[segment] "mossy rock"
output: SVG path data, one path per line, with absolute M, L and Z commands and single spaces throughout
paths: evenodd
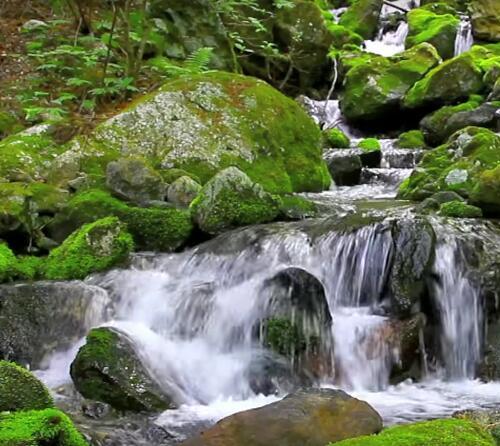
M 410 130 L 412 131 L 405 132 L 399 135 L 397 143 L 397 147 L 404 149 L 421 149 L 426 147 L 426 143 L 425 141 L 423 132 L 419 130 Z
M 350 148 L 350 140 L 348 136 L 341 130 L 337 128 L 333 128 L 324 131 L 324 138 L 327 145 L 331 148 Z
M 281 197 L 280 215 L 280 219 L 287 220 L 300 220 L 317 216 L 318 209 L 317 205 L 313 202 L 303 197 L 295 195 L 286 195 Z
M 460 19 L 449 13 L 445 14 L 437 13 L 424 7 L 425 8 L 417 8 L 410 11 L 407 16 L 408 20 L 409 30 L 406 40 L 406 47 L 409 48 L 424 42 L 432 44 L 443 59 L 448 59 L 454 57 L 455 41 L 460 22 Z
M 49 255 L 44 270 L 46 278 L 53 280 L 61 280 L 82 279 L 91 273 L 103 271 L 126 261 L 134 247 L 133 239 L 119 219 L 115 217 L 107 217 L 100 220 L 87 224 L 69 236 L 60 247 L 56 248 Z
M 204 74 L 189 76 L 168 82 L 159 90 L 139 99 L 124 112 L 99 126 L 87 140 L 74 140 L 65 154 L 52 165 L 57 172 L 68 172 L 77 161 L 76 175 L 80 169 L 96 181 L 103 176 L 107 164 L 126 155 L 144 157 L 156 169 L 182 169 L 205 183 L 220 170 L 230 166 L 236 166 L 268 191 L 274 193 L 284 193 L 325 190 L 331 182 L 321 155 L 321 132 L 315 123 L 297 103 L 265 83 L 256 79 L 230 73 L 210 72 Z
M 10 412 L 28 410 L 38 410 L 53 407 L 54 403 L 47 388 L 31 373 L 27 370 L 14 363 L 5 361 L 0 361 L 0 412 Z
M 482 172 L 473 188 L 470 199 L 472 203 L 482 208 L 486 213 L 500 215 L 500 166 Z
M 480 93 L 484 86 L 483 81 L 483 74 L 472 54 L 468 52 L 447 61 L 431 70 L 424 78 L 417 82 L 408 92 L 405 97 L 403 102 L 404 106 L 411 109 L 446 105 L 455 103 L 460 100 L 467 99 L 470 95 Z
M 0 283 L 8 281 L 12 279 L 16 276 L 17 268 L 17 261 L 16 257 L 9 247 L 4 243 L 0 241 Z
M 474 205 L 486 211 L 490 209 L 494 211 L 498 202 L 498 188 L 495 196 L 495 172 L 500 171 L 497 167 L 500 160 L 500 137 L 488 129 L 476 127 L 469 127 L 454 134 L 447 143 L 426 153 L 418 167 L 406 181 L 400 186 L 399 197 L 409 199 L 422 200 L 440 191 L 454 191 L 470 201 Z
M 89 446 L 82 436 L 77 430 L 69 418 L 62 412 L 56 409 L 49 408 L 44 410 L 25 411 L 11 414 L 0 414 L 0 444 L 7 446 L 38 446 L 42 445 L 59 446 Z
M 245 174 L 235 167 L 230 167 L 220 172 L 205 185 L 197 197 L 191 204 L 190 208 L 194 219 L 198 226 L 204 231 L 211 234 L 216 234 L 235 227 L 268 222 L 273 220 L 278 216 L 281 200 L 265 191 L 262 186 L 254 182 Z
M 332 47 L 336 49 L 341 49 L 346 45 L 350 45 L 361 46 L 364 40 L 363 37 L 358 34 L 354 31 L 344 26 L 334 23 L 328 23 L 328 30 L 333 37 Z
M 380 151 L 381 149 L 381 145 L 377 138 L 367 138 L 362 140 L 358 143 L 358 147 L 362 150 L 366 152 Z
M 470 0 L 470 7 L 474 36 L 479 40 L 495 42 L 500 42 L 500 3 L 496 0 Z
M 201 185 L 189 177 L 187 176 L 182 176 L 174 181 L 169 187 L 167 197 L 168 197 L 168 201 L 178 206 L 184 207 L 188 207 L 190 204 L 196 197 L 202 188 Z
M 458 218 L 478 218 L 482 217 L 482 210 L 475 206 L 469 205 L 461 201 L 450 201 L 441 205 L 439 211 L 440 215 L 447 217 Z
M 437 65 L 441 60 L 436 51 L 430 44 L 424 43 L 391 58 L 386 58 L 379 56 L 373 56 L 354 65 L 347 73 L 344 83 L 344 90 L 341 97 L 341 107 L 344 114 L 349 120 L 363 123 L 377 121 L 384 123 L 387 119 L 387 114 L 392 115 L 397 119 L 401 108 L 401 102 L 409 90 L 420 80 L 425 76 L 427 72 Z
M 339 24 L 362 36 L 365 39 L 371 39 L 375 36 L 378 26 L 379 18 L 383 3 L 383 0 L 353 0 L 348 9 L 341 17 Z
M 491 435 L 477 424 L 471 421 L 452 419 L 444 419 L 392 427 L 375 436 L 370 436 L 360 437 L 342 441 L 335 443 L 335 446 L 393 446 L 397 445 L 406 446 L 420 446 L 424 445 L 441 446 L 494 446 L 495 443 Z
M 139 412 L 144 411 L 160 411 L 171 408 L 171 402 L 169 398 L 149 374 L 146 368 L 144 367 L 133 343 L 126 335 L 116 329 L 104 327 L 91 330 L 87 336 L 85 345 L 81 347 L 75 359 L 71 365 L 71 376 L 78 391 L 86 398 L 107 403 L 118 410 Z
M 113 197 L 109 193 L 99 190 L 88 190 L 74 196 L 63 211 L 58 214 L 50 229 L 57 240 L 63 240 L 70 233 L 84 224 L 92 222 L 96 219 L 111 216 L 117 217 L 127 225 L 127 229 L 133 236 L 135 244 L 138 249 L 169 252 L 177 249 L 184 245 L 191 235 L 193 230 L 193 226 L 189 211 L 166 206 L 146 208 L 131 206 Z

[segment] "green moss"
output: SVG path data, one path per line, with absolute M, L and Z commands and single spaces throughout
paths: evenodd
M 368 138 L 361 140 L 358 145 L 358 147 L 362 150 L 366 152 L 378 151 L 381 150 L 381 145 L 379 141 L 375 138 Z
M 140 249 L 158 251 L 172 251 L 183 245 L 191 235 L 193 228 L 189 211 L 177 209 L 172 207 L 160 208 L 143 208 L 130 206 L 101 190 L 88 190 L 77 195 L 70 200 L 66 209 L 58 215 L 54 224 L 63 235 L 74 230 L 83 224 L 91 222 L 98 218 L 113 216 L 117 217 L 127 225 L 128 229 L 133 236 L 136 246 Z
M 400 134 L 396 145 L 400 148 L 414 149 L 425 148 L 426 145 L 422 131 L 418 130 L 413 130 Z
M 349 8 L 340 18 L 339 24 L 362 36 L 365 39 L 369 39 L 373 38 L 376 32 L 382 4 L 382 0 L 352 0 Z
M 324 133 L 324 137 L 328 146 L 332 148 L 350 148 L 350 140 L 346 134 L 341 130 L 337 128 L 333 128 L 325 131 Z
M 16 116 L 12 114 L 5 111 L 0 110 L 0 139 L 1 139 L 7 136 L 21 131 L 23 128 Z
M 53 407 L 53 401 L 47 388 L 32 374 L 27 370 L 13 363 L 4 361 L 0 361 L 0 412 L 31 410 L 38 410 Z
M 17 268 L 17 260 L 14 254 L 5 243 L 0 242 L 0 283 L 5 282 L 11 280 L 15 277 Z
M 481 207 L 487 212 L 491 214 L 500 215 L 500 165 L 492 169 L 487 170 L 481 173 L 476 183 L 473 188 L 471 195 L 471 202 Z
M 372 436 L 366 436 L 345 440 L 335 443 L 335 446 L 419 446 L 425 445 L 440 446 L 493 446 L 496 444 L 490 434 L 484 430 L 478 425 L 470 421 L 453 419 L 445 419 L 393 427 L 385 430 L 380 434 Z
M 451 202 L 443 203 L 440 207 L 440 213 L 442 216 L 458 218 L 478 218 L 482 217 L 482 211 L 479 207 L 469 205 L 461 201 L 449 201 Z
M 350 45 L 361 46 L 364 40 L 363 37 L 358 34 L 350 29 L 344 26 L 333 23 L 328 24 L 328 31 L 332 34 L 333 38 L 333 42 L 332 46 L 336 49 L 341 49 L 346 45 Z
M 317 213 L 318 209 L 315 203 L 303 197 L 295 195 L 285 195 L 281 197 L 280 215 L 282 219 L 298 220 L 308 218 L 314 217 Z
M 4 446 L 38 446 L 42 445 L 61 446 L 88 446 L 82 435 L 78 432 L 71 421 L 65 414 L 58 410 L 54 409 L 46 409 L 39 411 L 30 411 L 0 415 L 0 444 Z
M 298 327 L 289 320 L 285 318 L 271 318 L 265 322 L 265 345 L 280 355 L 288 357 L 294 357 L 306 348 L 306 340 Z
M 44 257 L 26 256 L 18 257 L 17 262 L 16 269 L 18 274 L 18 278 L 24 280 L 35 280 L 42 279 L 43 275 L 44 267 L 46 259 Z
M 87 224 L 69 236 L 60 247 L 56 248 L 49 254 L 45 267 L 45 276 L 51 280 L 59 280 L 82 279 L 91 273 L 103 271 L 123 262 L 127 259 L 134 246 L 132 238 L 118 218 L 114 217 L 107 217 L 92 223 Z
M 449 13 L 442 13 L 448 11 L 449 7 L 439 9 L 435 8 L 424 7 L 411 10 L 407 15 L 408 19 L 409 31 L 406 41 L 406 47 L 409 48 L 424 42 L 427 42 L 433 45 L 444 60 L 454 56 L 454 44 L 460 21 L 457 17 Z

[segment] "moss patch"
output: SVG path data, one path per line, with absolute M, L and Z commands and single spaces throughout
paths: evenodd
M 324 131 L 324 138 L 327 145 L 332 148 L 350 148 L 350 140 L 348 136 L 341 130 L 337 128 L 335 128 Z
M 366 138 L 359 142 L 358 147 L 362 150 L 366 152 L 378 151 L 381 150 L 381 145 L 379 141 L 375 138 Z
M 443 216 L 457 218 L 478 218 L 482 217 L 482 211 L 479 207 L 469 205 L 461 201 L 449 201 L 451 202 L 443 203 L 440 207 L 440 214 Z
M 412 131 L 405 132 L 399 135 L 397 145 L 399 148 L 414 149 L 421 149 L 426 147 L 426 145 L 422 131 L 418 130 L 410 130 Z

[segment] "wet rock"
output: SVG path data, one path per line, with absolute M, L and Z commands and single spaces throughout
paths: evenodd
M 420 300 L 426 291 L 425 277 L 432 267 L 434 256 L 435 234 L 431 226 L 426 220 L 418 219 L 402 219 L 395 222 L 392 230 L 393 236 L 393 250 L 392 267 L 389 279 L 389 285 L 391 296 L 391 313 L 400 316 L 407 316 L 420 310 Z
M 361 151 L 344 149 L 334 149 L 326 152 L 324 156 L 333 179 L 337 186 L 350 186 L 359 184 L 362 168 L 362 164 L 360 155 Z
M 332 320 L 323 285 L 316 277 L 301 268 L 289 268 L 282 271 L 264 283 L 261 292 L 266 298 L 266 317 L 261 323 L 260 331 L 262 344 L 291 361 L 294 369 L 300 375 L 308 375 L 318 379 L 329 375 L 332 370 L 333 347 L 331 340 L 331 330 Z
M 158 384 L 143 365 L 134 344 L 124 333 L 112 328 L 99 328 L 91 330 L 87 336 L 86 343 L 79 351 L 71 366 L 71 376 L 78 391 L 86 398 L 107 403 L 116 409 L 127 411 L 160 411 L 172 407 L 171 399 Z
M 439 211 L 440 215 L 445 217 L 458 218 L 481 218 L 483 214 L 481 209 L 475 206 L 468 205 L 461 200 L 452 201 L 442 204 Z
M 191 209 L 193 217 L 198 226 L 204 231 L 211 234 L 215 234 L 235 227 L 272 221 L 278 216 L 280 203 L 279 199 L 268 193 L 258 184 L 253 182 L 246 174 L 233 166 L 220 172 L 205 185 L 191 205 Z
M 188 207 L 196 197 L 201 190 L 202 187 L 195 181 L 189 177 L 183 176 L 177 179 L 169 186 L 168 191 L 168 201 L 178 206 Z
M 383 3 L 383 0 L 356 0 L 350 3 L 350 7 L 348 9 L 341 17 L 339 24 L 362 36 L 364 39 L 371 39 L 375 36 L 379 22 L 379 18 Z
M 155 200 L 163 200 L 166 193 L 166 188 L 160 175 L 146 164 L 142 159 L 125 158 L 108 164 L 106 174 L 106 184 L 113 194 L 122 199 L 140 204 Z
M 382 419 L 374 409 L 366 403 L 351 397 L 342 391 L 326 389 L 309 389 L 300 391 L 286 397 L 281 401 L 256 409 L 239 413 L 224 419 L 200 435 L 183 443 L 183 446 L 298 446 L 321 446 L 348 438 L 377 433 L 382 429 Z
M 317 215 L 318 211 L 318 206 L 314 202 L 307 199 L 303 197 L 295 195 L 293 196 L 287 195 L 281 197 L 282 203 L 280 207 L 280 219 L 287 220 L 302 220 L 307 218 L 311 218 Z
M 474 35 L 478 40 L 484 40 L 494 42 L 500 42 L 500 4 L 495 0 L 471 0 L 470 3 L 471 16 Z
M 465 199 L 455 192 L 451 191 L 444 191 L 442 192 L 438 192 L 427 198 L 419 204 L 415 208 L 417 212 L 425 213 L 434 211 L 438 211 L 441 205 L 448 202 L 455 201 L 460 201 L 465 202 Z
M 102 289 L 79 282 L 36 282 L 31 284 L 4 285 L 0 286 L 0 358 L 11 360 L 28 365 L 33 369 L 40 368 L 43 358 L 55 351 L 69 348 L 85 335 L 90 326 L 105 318 L 107 297 Z

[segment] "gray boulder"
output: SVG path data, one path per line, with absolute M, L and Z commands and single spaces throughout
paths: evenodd
M 331 175 L 334 181 L 337 186 L 350 186 L 358 184 L 361 178 L 362 164 L 360 154 L 361 150 L 337 149 L 326 151 L 324 157 Z
M 196 197 L 201 190 L 201 185 L 188 176 L 182 176 L 174 181 L 169 187 L 167 197 L 168 197 L 168 201 L 178 206 L 185 207 L 189 206 L 190 204 Z

